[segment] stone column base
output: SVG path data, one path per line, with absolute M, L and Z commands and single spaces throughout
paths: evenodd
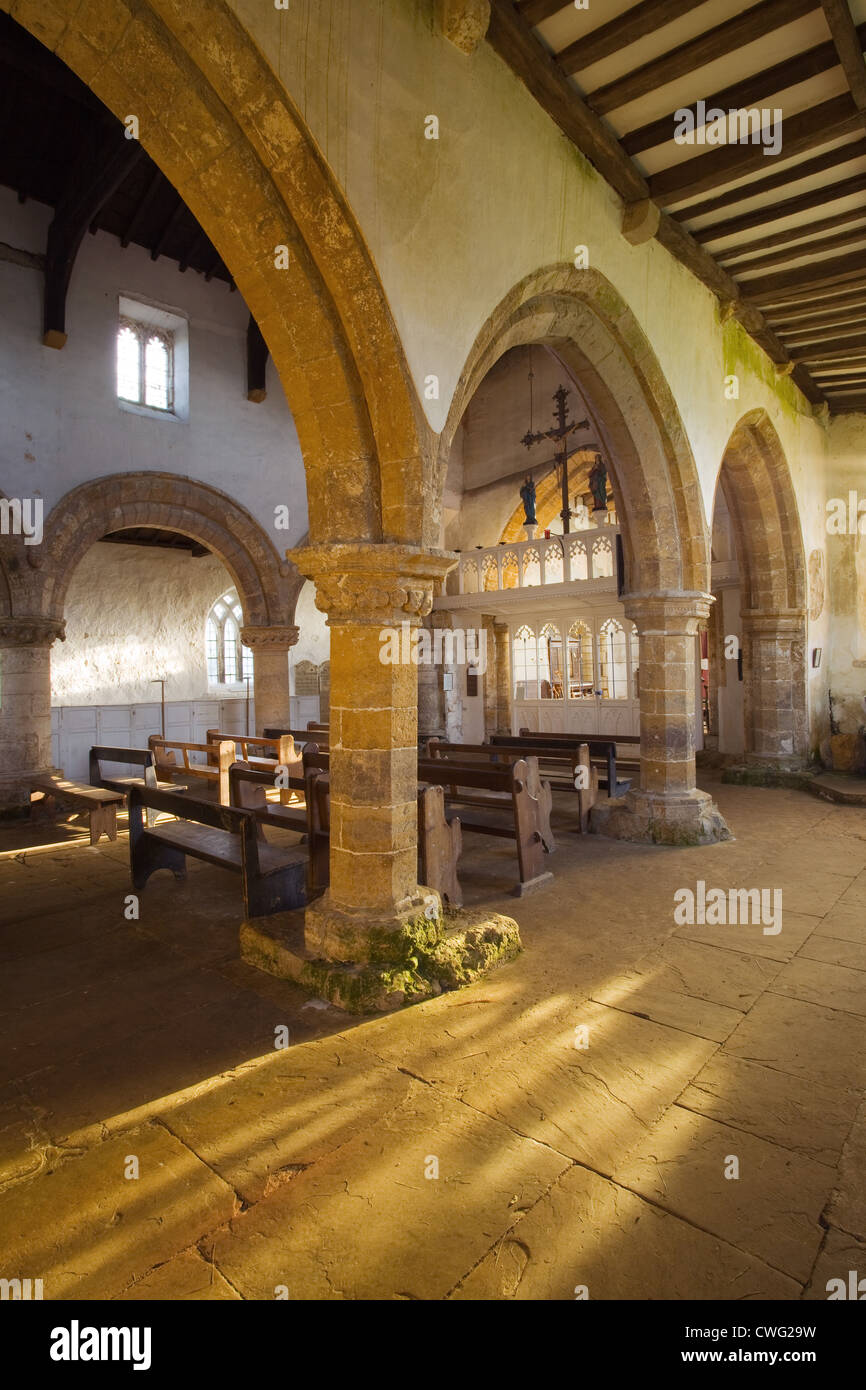
M 712 844 L 734 838 L 711 796 L 707 793 L 697 790 L 667 795 L 636 790 L 623 797 L 597 802 L 590 813 L 590 830 L 594 833 L 630 841 L 679 846 Z
M 241 958 L 247 963 L 283 979 L 288 979 L 353 1015 L 386 1012 L 470 984 L 500 964 L 515 957 L 522 949 L 516 921 L 503 915 L 476 910 L 455 910 L 428 920 L 421 910 L 392 931 L 386 926 L 368 936 L 372 947 L 363 963 L 347 963 L 323 958 L 307 946 L 310 908 L 306 908 L 307 927 L 303 911 L 292 911 L 244 921 L 240 933 Z M 335 932 L 345 925 L 335 920 L 331 925 Z

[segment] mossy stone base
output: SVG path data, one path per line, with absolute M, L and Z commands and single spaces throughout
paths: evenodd
M 406 923 L 399 933 L 388 931 L 389 960 L 374 951 L 364 964 L 337 962 L 317 957 L 304 945 L 304 912 L 292 911 L 244 921 L 240 933 L 241 958 L 247 963 L 282 978 L 290 980 L 352 1014 L 386 1012 L 474 982 L 496 966 L 515 957 L 521 949 L 518 924 L 502 914 L 465 910 L 450 912 L 431 921 L 423 918 Z
M 815 768 L 809 769 L 800 764 L 795 766 L 771 763 L 747 763 L 730 765 L 722 772 L 722 783 L 766 787 L 784 787 L 807 790 L 819 769 Z

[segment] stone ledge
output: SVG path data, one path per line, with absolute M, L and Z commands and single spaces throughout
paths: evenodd
M 281 978 L 290 980 L 353 1015 L 386 1012 L 470 984 L 503 962 L 513 959 L 522 949 L 517 922 L 501 914 L 461 908 L 444 914 L 439 932 L 405 933 L 394 962 L 371 961 L 361 965 L 331 961 L 316 957 L 304 946 L 304 912 L 297 910 L 244 921 L 240 930 L 241 958 L 250 965 Z
M 710 795 L 697 790 L 668 797 L 632 790 L 626 796 L 597 801 L 590 811 L 590 833 L 633 842 L 683 847 L 707 845 L 733 839 L 733 835 Z

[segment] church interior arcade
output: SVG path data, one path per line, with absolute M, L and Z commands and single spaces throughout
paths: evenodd
M 237 0 L 0 0 L 0 1029 L 0 1297 L 87 1301 L 411 1300 L 817 1301 L 866 1255 L 862 1160 L 866 1131 L 866 588 L 862 284 L 866 9 L 850 4 L 563 4 L 561 0 L 340 0 L 255 6 Z M 770 100 L 784 107 L 788 144 L 677 142 L 671 113 L 685 102 L 694 122 L 715 91 L 719 104 Z

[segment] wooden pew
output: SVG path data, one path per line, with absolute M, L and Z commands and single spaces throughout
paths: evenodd
M 268 825 L 291 830 L 306 836 L 308 832 L 308 820 L 305 804 L 282 804 L 282 788 L 276 788 L 275 772 L 266 770 L 259 765 L 236 761 L 229 768 L 230 805 L 252 810 L 258 824 L 259 839 L 265 840 L 263 827 Z M 302 787 L 304 782 L 302 776 L 295 776 L 289 784 Z M 279 797 L 269 799 L 267 792 L 279 790 Z
M 236 746 L 236 759 L 254 767 L 258 764 L 288 766 L 297 763 L 299 770 L 301 765 L 300 753 L 296 750 L 294 737 L 289 733 L 275 738 L 233 735 L 210 729 L 206 731 L 206 743 L 216 745 L 229 740 Z
M 329 743 L 329 735 L 327 730 L 323 730 L 312 733 L 308 730 L 294 730 L 270 727 L 264 730 L 264 738 L 269 741 L 283 737 L 292 737 L 297 747 L 302 747 L 312 739 L 326 747 Z
M 598 768 L 592 764 L 588 745 L 584 743 L 575 748 L 564 748 L 560 751 L 545 752 L 537 758 L 527 759 L 531 769 L 543 762 L 545 766 L 539 776 L 562 788 L 575 791 L 578 796 L 578 831 L 588 833 L 590 810 L 598 799 L 599 783 Z M 515 762 L 526 756 L 524 749 L 487 744 L 464 744 L 450 743 L 437 737 L 432 737 L 427 740 L 423 755 L 450 761 L 474 763 L 484 766 L 501 762 Z M 534 772 L 530 782 L 530 791 L 535 791 L 536 777 Z
M 158 782 L 156 766 L 156 755 L 153 749 L 129 748 L 105 746 L 92 746 L 89 753 L 89 778 L 91 786 L 113 790 L 125 795 L 131 785 L 155 787 L 165 790 L 178 790 L 172 782 Z M 107 774 L 103 767 L 104 763 L 116 764 L 126 767 L 139 767 L 142 771 L 137 775 Z
M 618 760 L 616 740 L 574 735 L 549 742 L 547 735 L 531 735 L 493 735 L 490 741 L 492 746 L 517 749 L 536 756 L 543 762 L 546 754 L 555 756 L 568 746 L 576 750 L 583 744 L 588 744 L 591 760 L 606 763 L 606 778 L 600 779 L 599 786 L 607 785 L 608 797 L 624 795 L 631 785 L 631 779 L 619 780 L 617 774 L 617 764 Z
M 229 807 L 147 787 L 131 786 L 129 792 L 130 863 L 134 888 L 142 890 L 153 873 L 162 868 L 170 869 L 178 879 L 185 878 L 187 854 L 241 875 L 245 916 L 254 917 L 306 906 L 307 855 L 301 848 L 280 849 L 258 841 L 256 817 L 251 810 Z M 176 815 L 176 821 L 146 827 L 142 819 L 145 809 Z
M 77 811 L 87 813 L 89 817 L 90 845 L 96 845 L 104 832 L 111 842 L 117 839 L 116 813 L 118 808 L 124 801 L 123 793 L 79 783 L 46 773 L 32 777 L 30 781 L 30 790 L 44 793 L 49 811 L 59 802 L 69 805 Z
M 157 772 L 172 778 L 181 777 L 197 777 L 213 785 L 217 793 L 217 801 L 224 806 L 229 805 L 229 769 L 235 758 L 235 746 L 232 741 L 224 740 L 217 745 L 180 741 L 167 740 L 157 735 L 150 735 L 147 746 L 155 753 Z M 208 760 L 202 763 L 191 763 L 190 754 L 203 753 Z M 176 761 L 178 752 L 182 757 L 182 763 Z
M 525 759 L 500 765 L 458 764 L 441 759 L 420 759 L 418 766 L 418 781 L 447 788 L 446 804 L 460 806 L 461 830 L 512 839 L 516 842 L 520 880 L 512 891 L 519 897 L 551 881 L 554 875 L 543 869 L 543 854 L 555 850 L 555 842 L 548 822 L 552 800 L 549 784 L 539 782 L 536 763 L 534 775 Z M 535 782 L 536 790 L 534 795 L 530 782 Z
M 463 899 L 457 869 L 462 849 L 461 821 L 454 816 L 450 821 L 446 818 L 443 788 L 426 785 L 418 788 L 418 871 L 419 883 L 434 890 L 453 907 L 462 907 Z M 310 767 L 306 773 L 306 799 L 309 833 L 311 890 L 324 889 L 329 883 L 330 811 L 330 791 L 329 774 L 318 767 Z

